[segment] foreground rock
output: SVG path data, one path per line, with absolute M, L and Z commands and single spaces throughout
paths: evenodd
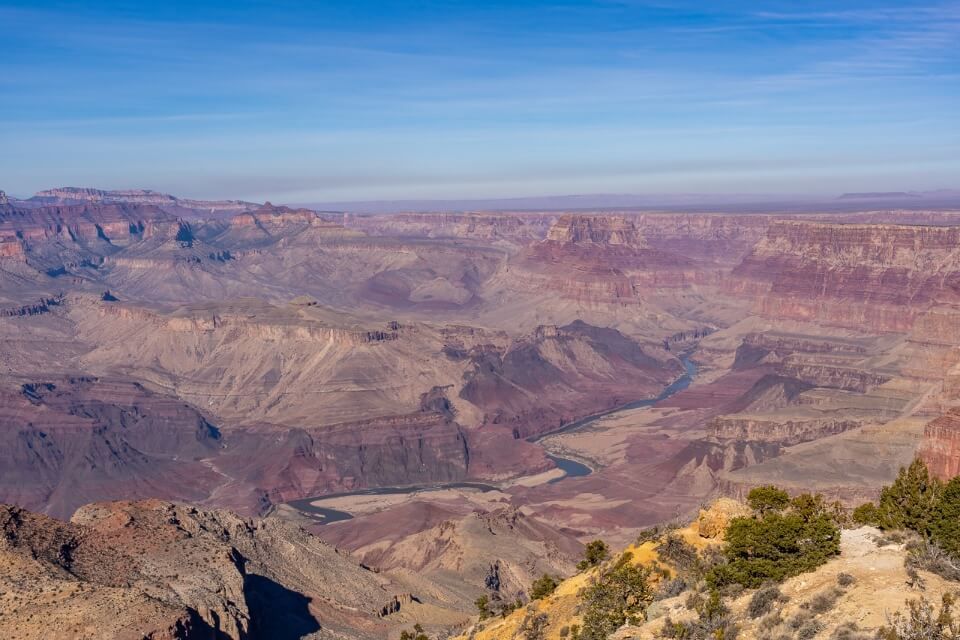
M 368 570 L 348 556 L 292 524 L 277 520 L 248 520 L 223 511 L 203 511 L 187 506 L 153 500 L 91 504 L 78 510 L 69 524 L 11 506 L 0 506 L 0 636 L 7 638 L 142 638 L 159 639 L 226 638 L 384 638 L 396 624 L 418 620 L 417 610 L 435 620 L 452 619 L 441 608 L 424 602 L 390 578 Z

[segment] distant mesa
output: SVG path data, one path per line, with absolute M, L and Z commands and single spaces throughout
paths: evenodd
M 151 205 L 162 207 L 203 210 L 224 213 L 249 211 L 259 208 L 259 204 L 238 200 L 198 200 L 179 197 L 147 189 L 107 190 L 83 187 L 62 187 L 39 191 L 29 200 L 36 204 L 82 204 L 86 203 Z

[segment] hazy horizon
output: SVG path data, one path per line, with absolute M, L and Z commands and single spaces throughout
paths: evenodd
M 182 196 L 296 202 L 527 197 L 555 193 L 755 193 L 833 195 L 851 191 L 934 190 L 960 184 L 960 132 L 955 122 L 960 86 L 960 2 L 721 3 L 651 2 L 358 2 L 305 6 L 298 3 L 137 3 L 99 0 L 85 3 L 7 2 L 0 4 L 6 39 L 0 45 L 0 134 L 6 151 L 0 159 L 1 188 L 21 194 L 57 185 L 127 188 L 141 186 Z

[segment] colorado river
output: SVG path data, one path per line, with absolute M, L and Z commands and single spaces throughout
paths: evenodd
M 475 489 L 484 492 L 501 490 L 497 485 L 463 481 L 398 487 L 369 488 L 333 494 L 329 494 L 291 501 L 286 504 L 319 524 L 328 524 L 354 518 L 350 512 L 313 505 L 313 501 L 354 496 L 393 495 L 461 488 Z M 649 406 L 663 400 L 688 387 L 697 371 L 697 367 L 686 355 L 681 358 L 686 372 L 667 387 L 655 398 L 630 402 L 599 413 L 595 413 L 543 434 L 528 438 L 529 442 L 537 442 L 549 436 L 577 431 L 585 428 L 598 419 L 619 412 Z M 548 481 L 553 484 L 568 478 L 588 476 L 592 471 L 590 467 L 578 461 L 552 454 L 547 455 L 565 475 Z

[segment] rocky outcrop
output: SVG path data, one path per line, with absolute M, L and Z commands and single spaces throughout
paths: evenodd
M 123 497 L 162 497 L 197 500 L 205 498 L 218 476 L 194 461 L 217 453 L 220 445 L 220 432 L 192 408 L 175 398 L 152 393 L 135 383 L 99 380 L 94 378 L 46 379 L 23 384 L 18 393 L 0 393 L 0 421 L 5 427 L 0 433 L 0 500 L 14 502 L 62 517 L 70 515 L 76 507 L 89 501 Z
M 187 506 L 153 500 L 92 504 L 79 509 L 68 524 L 9 506 L 0 506 L 0 568 L 4 616 L 0 616 L 0 633 L 9 638 L 65 638 L 88 637 L 176 639 L 187 640 L 213 637 L 232 640 L 300 637 L 317 632 L 366 640 L 385 637 L 391 628 L 379 615 L 384 602 L 408 598 L 409 590 L 361 567 L 359 563 L 292 524 L 277 520 L 247 520 L 224 511 L 204 511 Z
M 22 317 L 40 315 L 51 312 L 51 307 L 61 306 L 65 298 L 62 294 L 54 296 L 40 299 L 36 301 L 21 305 L 4 308 L 0 306 L 0 317 Z
M 581 244 L 586 243 L 606 245 L 625 245 L 638 248 L 645 245 L 644 239 L 633 222 L 624 216 L 588 215 L 564 214 L 550 227 L 545 240 L 563 244 Z
M 16 233 L 11 231 L 7 232 L 0 231 L 0 259 L 12 259 L 21 261 L 25 259 L 25 252 L 22 243 Z
M 863 369 L 842 364 L 835 364 L 828 362 L 818 362 L 810 359 L 797 357 L 789 357 L 780 365 L 779 370 L 783 376 L 795 379 L 817 387 L 824 387 L 864 393 L 890 380 L 890 376 Z
M 455 586 L 450 577 L 457 575 L 456 590 L 463 590 L 469 601 L 484 593 L 496 593 L 505 600 L 511 601 L 527 595 L 531 583 L 545 573 L 553 575 L 565 575 L 574 572 L 576 557 L 582 552 L 582 545 L 571 534 L 562 532 L 515 508 L 501 507 L 491 510 L 476 509 L 460 517 L 449 517 L 430 527 L 403 537 L 398 533 L 404 525 L 397 525 L 389 535 L 391 544 L 366 544 L 370 537 L 367 529 L 376 526 L 374 517 L 339 524 L 328 532 L 332 540 L 349 548 L 366 564 L 388 570 L 411 570 L 438 585 Z M 404 601 L 396 603 L 403 612 Z M 389 614 L 397 608 L 389 607 Z
M 865 355 L 868 350 L 868 344 L 858 340 L 847 340 L 825 336 L 815 336 L 769 332 L 747 334 L 736 351 L 733 369 L 741 369 L 761 363 L 778 362 L 794 353 L 819 354 L 834 354 Z
M 274 227 L 297 224 L 308 225 L 318 222 L 326 222 L 316 212 L 306 209 L 294 209 L 284 206 L 276 206 L 267 201 L 263 206 L 249 212 L 236 215 L 230 219 L 230 225 L 236 227 L 255 227 L 259 226 Z M 341 226 L 336 223 L 327 223 L 333 226 Z
M 952 409 L 946 414 L 931 421 L 925 426 L 922 443 L 918 454 L 925 462 L 932 473 L 944 480 L 960 475 L 960 409 Z
M 774 415 L 766 416 L 756 416 L 747 414 L 720 416 L 713 419 L 710 426 L 713 436 L 723 440 L 769 442 L 789 446 L 837 434 L 862 426 L 864 421 L 854 419 L 828 418 L 792 419 Z

